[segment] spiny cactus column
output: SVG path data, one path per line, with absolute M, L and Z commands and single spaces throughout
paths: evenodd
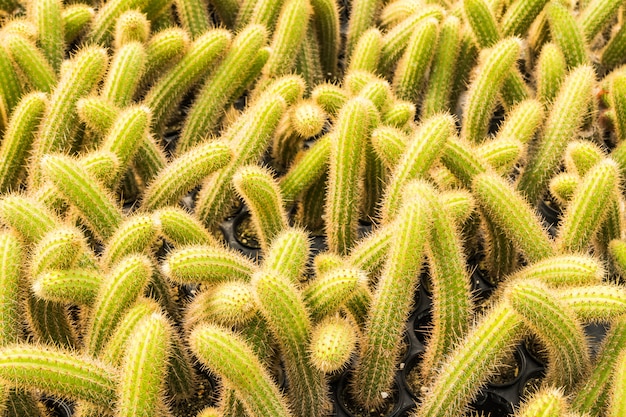
M 326 415 L 331 407 L 326 394 L 328 388 L 324 374 L 313 366 L 309 355 L 312 326 L 306 306 L 300 293 L 292 282 L 285 277 L 271 271 L 261 270 L 254 275 L 252 281 L 260 311 L 267 322 L 272 333 L 279 343 L 279 347 L 285 359 L 287 376 L 290 381 L 289 398 L 294 411 L 299 417 Z
M 394 238 L 391 243 L 383 272 L 374 293 L 365 326 L 364 337 L 360 344 L 360 358 L 351 382 L 351 389 L 357 401 L 369 407 L 380 407 L 384 402 L 383 392 L 388 392 L 392 384 L 404 328 L 404 322 L 408 316 L 413 300 L 413 293 L 418 281 L 418 276 L 427 239 L 430 233 L 431 213 L 424 196 L 434 191 L 426 183 L 417 181 L 407 185 L 402 206 L 396 218 L 393 228 Z
M 260 362 L 249 346 L 241 337 L 230 331 L 216 326 L 207 324 L 199 327 L 191 333 L 190 340 L 191 348 L 201 361 L 218 374 L 237 392 L 245 407 L 252 417 L 272 416 L 279 417 L 289 417 L 293 415 L 289 410 L 285 400 L 265 368 Z
M 499 362 L 512 351 L 515 345 L 523 336 L 523 323 L 521 319 L 506 302 L 500 302 L 487 311 L 461 342 L 443 361 L 435 379 L 423 401 L 413 416 L 418 417 L 454 417 L 462 414 L 471 400 L 478 392 L 489 376 L 496 372 Z
M 331 150 L 329 172 L 329 182 L 326 206 L 326 232 L 329 249 L 341 254 L 346 254 L 356 239 L 356 230 L 358 219 L 358 211 L 359 181 L 365 144 L 369 137 L 371 127 L 371 114 L 376 111 L 369 100 L 358 97 L 350 100 L 341 108 L 334 131 L 331 135 Z

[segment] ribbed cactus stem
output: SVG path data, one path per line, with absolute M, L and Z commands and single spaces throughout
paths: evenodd
M 102 360 L 114 366 L 118 367 L 123 363 L 125 352 L 128 346 L 128 341 L 135 331 L 136 326 L 144 320 L 152 315 L 157 314 L 162 310 L 156 301 L 148 298 L 139 298 L 133 306 L 127 310 L 123 317 L 108 341 L 100 356 Z
M 616 14 L 622 3 L 618 0 L 591 0 L 585 6 L 577 17 L 579 23 L 586 40 L 590 43 L 596 35 L 605 27 Z
M 190 33 L 192 38 L 197 38 L 207 31 L 213 26 L 211 22 L 208 10 L 208 5 L 206 0 L 174 0 L 176 9 L 183 28 Z
M 38 42 L 40 47 L 54 71 L 58 72 L 64 57 L 65 44 L 64 46 L 64 31 L 62 15 L 63 6 L 61 1 L 57 0 L 44 0 L 42 1 L 29 1 L 27 11 L 29 17 L 33 22 L 37 28 L 38 36 Z
M 356 401 L 369 407 L 379 407 L 384 401 L 383 392 L 388 392 L 393 382 L 404 329 L 404 322 L 408 316 L 413 302 L 413 291 L 417 285 L 424 251 L 430 233 L 431 217 L 430 208 L 422 197 L 425 193 L 432 192 L 431 187 L 423 182 L 416 181 L 407 186 L 403 204 L 395 220 L 392 239 L 384 268 L 374 292 L 361 343 L 360 348 L 361 359 L 350 382 Z
M 286 174 L 281 178 L 279 184 L 284 201 L 288 204 L 295 201 L 300 194 L 314 183 L 320 179 L 324 172 L 328 164 L 331 142 L 330 137 L 326 135 L 309 148 L 290 168 Z
M 618 140 L 623 141 L 626 139 L 626 73 L 619 72 L 610 77 L 609 90 L 610 93 L 609 98 L 610 104 L 615 113 L 615 132 Z M 623 172 L 623 167 L 621 167 L 621 168 Z
M 544 117 L 544 111 L 542 103 L 535 99 L 528 99 L 519 103 L 512 109 L 508 113 L 505 120 L 497 131 L 496 139 L 514 139 L 526 144 L 530 142 L 543 121 Z
M 236 252 L 217 246 L 209 246 L 195 245 L 176 249 L 170 253 L 163 263 L 162 268 L 165 275 L 174 282 L 191 284 L 204 282 L 209 283 L 222 281 L 226 279 L 235 279 L 248 280 L 255 269 L 253 262 Z
M 359 179 L 361 175 L 361 168 L 364 155 L 364 147 L 370 133 L 370 116 L 373 105 L 369 100 L 357 97 L 347 102 L 343 107 L 338 116 L 334 131 L 331 135 L 331 150 L 329 172 L 329 184 L 326 203 L 326 231 L 328 243 L 330 250 L 343 254 L 347 253 L 356 239 L 356 229 L 358 218 Z
M 271 46 L 272 52 L 263 70 L 264 75 L 269 78 L 274 78 L 286 75 L 292 70 L 298 52 L 305 38 L 307 28 L 312 10 L 309 0 L 285 0 L 281 9 L 275 31 L 274 30 Z
M 23 308 L 20 302 L 21 292 L 21 286 L 24 280 L 21 264 L 23 264 L 25 255 L 23 245 L 16 233 L 8 231 L 4 231 L 0 233 L 0 263 L 3 267 L 0 270 L 0 304 L 2 320 L 0 320 L 0 346 L 18 342 L 20 335 L 21 318 L 23 314 Z
M 58 155 L 46 155 L 42 160 L 43 173 L 53 182 L 55 186 L 68 202 L 78 209 L 82 216 L 88 223 L 93 231 L 102 239 L 110 237 L 122 221 L 122 213 L 112 198 L 102 186 L 89 175 L 84 168 L 80 167 L 69 157 Z
M 271 416 L 278 417 L 289 417 L 293 415 L 290 411 L 278 388 L 252 349 L 241 337 L 229 330 L 224 329 L 214 325 L 206 324 L 195 329 L 190 336 L 191 349 L 195 353 L 202 363 L 221 376 L 238 394 L 251 417 Z
M 554 254 L 553 244 L 545 231 L 539 218 L 527 201 L 504 179 L 495 174 L 485 173 L 475 177 L 472 187 L 474 196 L 487 215 L 513 242 L 529 261 L 534 262 L 550 256 Z
M 562 390 L 555 388 L 544 388 L 528 398 L 516 413 L 516 417 L 557 417 L 565 415 L 569 409 L 567 400 Z
M 266 148 L 273 133 L 286 108 L 285 98 L 280 94 L 268 91 L 255 100 L 247 110 L 221 137 L 226 142 L 232 143 L 233 156 L 229 164 L 207 179 L 204 183 L 196 204 L 196 215 L 206 224 L 211 227 L 222 220 L 221 216 L 228 205 L 231 201 L 228 195 L 232 188 L 232 178 L 239 167 L 256 162 Z M 287 87 L 285 96 L 293 94 L 292 89 Z
M 309 354 L 312 325 L 308 312 L 301 294 L 292 282 L 287 278 L 269 271 L 262 270 L 254 275 L 252 281 L 260 311 L 267 322 L 272 333 L 279 343 L 280 349 L 285 359 L 287 376 L 291 382 L 289 393 L 289 398 L 295 413 L 302 417 L 323 415 L 329 411 L 330 405 L 326 394 L 327 386 L 323 373 L 313 367 Z
M 117 410 L 116 414 L 120 417 L 135 417 L 156 415 L 163 397 L 163 390 L 168 362 L 171 350 L 172 329 L 164 316 L 158 313 L 153 313 L 136 325 L 134 334 L 129 338 L 122 367 L 121 380 L 117 390 L 119 399 L 116 404 Z
M 156 123 L 155 130 L 159 131 L 165 124 L 167 117 L 185 95 L 202 77 L 223 54 L 230 44 L 232 35 L 224 29 L 211 29 L 198 38 L 190 45 L 189 49 L 182 59 L 168 71 L 151 87 L 143 101 L 153 112 L 153 119 Z
M 0 219 L 5 224 L 16 230 L 24 241 L 29 244 L 35 243 L 56 226 L 60 221 L 50 209 L 38 201 L 32 198 L 17 194 L 9 194 L 0 199 Z
M 448 138 L 454 134 L 454 121 L 451 116 L 443 114 L 426 119 L 412 136 L 403 154 L 394 169 L 385 191 L 382 207 L 382 221 L 391 221 L 395 216 L 400 206 L 402 199 L 402 191 L 405 184 L 414 179 L 421 178 L 427 173 L 431 166 L 442 152 Z
M 115 0 L 109 1 L 99 8 L 93 19 L 88 37 L 91 42 L 103 45 L 107 44 L 112 40 L 116 21 L 123 13 L 129 10 L 145 10 L 150 3 L 149 0 Z
M 143 255 L 129 255 L 116 264 L 107 275 L 99 290 L 97 299 L 94 305 L 87 328 L 85 343 L 86 350 L 93 355 L 97 355 L 101 352 L 125 313 L 136 301 L 146 287 L 153 271 L 151 260 Z
M 127 106 L 131 101 L 145 70 L 147 55 L 144 44 L 135 41 L 124 44 L 117 49 L 112 59 L 109 70 L 105 79 L 100 95 L 104 98 L 109 100 L 114 104 L 121 107 Z
M 31 255 L 32 259 L 30 266 L 30 272 L 33 277 L 49 269 L 62 269 L 72 267 L 86 248 L 83 234 L 76 228 L 65 226 L 60 226 L 45 234 L 36 244 Z
M 410 39 L 419 24 L 425 20 L 431 18 L 441 21 L 445 12 L 439 5 L 428 5 L 408 17 L 386 32 L 383 37 L 382 44 L 379 71 L 384 72 L 389 70 L 401 56 L 405 50 Z
M 228 281 L 216 284 L 205 291 L 197 295 L 187 308 L 185 315 L 185 327 L 192 329 L 199 324 L 203 322 L 209 322 L 219 324 L 223 326 L 239 326 L 244 325 L 252 319 L 257 313 L 257 309 L 254 297 L 254 292 L 250 284 L 240 281 Z
M 8 123 L 8 121 L 14 108 L 20 99 L 22 94 L 22 89 L 21 84 L 8 52 L 4 48 L 0 48 L 0 128 L 4 129 Z
M 603 150 L 599 146 L 592 142 L 584 140 L 574 140 L 569 143 L 564 153 L 564 163 L 566 171 L 581 177 L 585 176 L 595 165 L 602 161 L 605 154 Z
M 388 109 L 382 114 L 382 124 L 401 129 L 410 130 L 410 124 L 415 118 L 417 111 L 416 105 L 409 101 L 398 100 L 392 103 Z
M 146 69 L 142 78 L 142 86 L 153 82 L 160 72 L 174 65 L 180 61 L 188 50 L 190 42 L 189 36 L 187 32 L 181 28 L 177 27 L 169 27 L 151 35 L 146 45 L 146 52 L 147 56 Z
M 524 36 L 533 22 L 541 12 L 548 1 L 549 0 L 516 0 L 509 5 L 505 13 L 500 20 L 500 29 L 503 36 Z
M 360 269 L 370 272 L 377 271 L 385 262 L 387 252 L 390 246 L 395 229 L 394 227 L 388 225 L 380 228 L 368 236 L 360 240 L 358 244 L 352 249 L 348 257 L 349 263 Z
M 546 345 L 549 359 L 549 363 L 546 378 L 548 383 L 558 386 L 563 386 L 566 392 L 571 392 L 575 385 L 585 374 L 588 370 L 590 363 L 588 348 L 581 324 L 576 319 L 573 310 L 561 301 L 542 284 L 538 281 L 524 280 L 508 288 L 505 295 L 516 312 L 523 318 L 524 322 Z
M 233 177 L 233 185 L 238 194 L 243 198 L 251 213 L 253 223 L 255 227 L 262 249 L 268 250 L 274 238 L 283 230 L 288 226 L 287 214 L 283 206 L 283 201 L 278 184 L 271 173 L 266 169 L 252 165 L 242 167 L 237 171 Z
M 338 53 L 341 41 L 340 36 L 340 28 L 339 5 L 337 1 L 333 0 L 312 0 L 311 4 L 315 18 L 312 23 L 314 27 L 320 47 L 319 55 L 324 77 L 329 78 L 336 76 L 337 68 Z
M 15 109 L 4 133 L 2 143 L 0 146 L 0 192 L 6 192 L 10 190 L 18 188 L 17 180 L 24 167 L 28 153 L 35 139 L 36 132 L 47 103 L 46 96 L 40 92 L 35 92 L 23 97 L 23 98 Z
M 605 269 L 598 259 L 589 255 L 577 254 L 567 254 L 563 255 L 552 256 L 536 262 L 521 269 L 508 279 L 513 280 L 518 278 L 525 279 L 532 279 L 539 280 L 551 287 L 570 287 L 577 286 L 592 285 L 601 283 L 606 273 Z
M 311 355 L 313 366 L 325 373 L 330 373 L 338 371 L 344 368 L 348 363 L 351 356 L 354 352 L 356 348 L 357 336 L 356 331 L 352 323 L 346 319 L 336 316 L 332 316 L 317 325 L 314 329 L 311 338 Z
M 538 99 L 546 106 L 550 105 L 557 96 L 561 83 L 565 78 L 567 74 L 567 66 L 563 52 L 555 43 L 550 42 L 543 45 L 537 61 L 535 75 L 537 82 L 536 94 Z
M 235 98 L 234 94 L 240 87 L 246 87 L 242 83 L 245 79 L 243 75 L 253 70 L 254 58 L 261 47 L 266 43 L 267 31 L 262 25 L 248 25 L 234 38 L 232 44 L 220 64 L 207 80 L 195 99 L 194 103 L 187 116 L 176 149 L 178 154 L 185 152 L 198 143 L 215 128 L 224 107 L 229 101 Z
M 361 37 L 363 33 L 367 31 L 373 25 L 375 16 L 379 6 L 379 2 L 375 0 L 366 0 L 368 1 L 358 2 L 350 9 L 350 15 L 348 21 L 346 45 L 345 48 L 348 56 L 350 57 Z
M 617 417 L 626 413 L 626 402 L 622 394 L 626 388 L 626 354 L 626 350 L 622 350 L 615 364 L 615 369 L 614 369 L 612 385 L 610 389 L 610 394 L 607 413 L 607 417 Z
M 184 209 L 175 207 L 167 207 L 153 212 L 152 217 L 159 232 L 163 237 L 176 246 L 181 246 L 197 244 L 218 245 L 217 240 L 204 227 L 198 219 Z
M 555 290 L 556 296 L 565 304 L 575 312 L 577 318 L 584 322 L 597 322 L 601 321 L 608 322 L 622 315 L 626 312 L 626 290 L 618 285 L 603 284 L 580 287 L 564 288 Z
M 561 252 L 577 252 L 584 251 L 589 245 L 591 239 L 600 226 L 610 206 L 612 200 L 616 194 L 619 181 L 618 165 L 612 159 L 605 159 L 592 168 L 582 179 L 575 192 L 567 208 L 560 227 L 557 245 Z
M 70 44 L 74 41 L 91 21 L 95 14 L 93 7 L 85 4 L 74 4 L 70 5 L 67 5 L 63 8 L 62 15 L 64 30 L 65 43 Z
M 450 98 L 452 90 L 453 79 L 460 50 L 461 40 L 461 23 L 459 18 L 450 14 L 444 18 L 440 28 L 437 47 L 432 58 L 431 69 L 422 104 L 422 117 L 426 118 L 442 111 L 450 111 L 451 107 Z
M 347 72 L 358 71 L 358 70 L 367 71 L 372 73 L 376 73 L 379 64 L 381 48 L 382 48 L 382 34 L 378 28 L 372 27 L 364 32 L 360 37 L 351 56 Z
M 339 267 L 334 269 L 319 276 L 306 287 L 303 292 L 304 299 L 311 313 L 312 319 L 316 321 L 335 312 L 358 291 L 360 286 L 367 283 L 367 275 L 361 270 L 354 268 Z
M 32 284 L 32 288 L 35 296 L 45 300 L 68 304 L 75 304 L 83 306 L 92 306 L 95 300 L 101 284 L 105 279 L 100 272 L 86 269 L 64 269 L 62 270 L 50 270 L 38 275 Z
M 140 148 L 146 146 L 145 143 L 148 139 L 148 131 L 151 120 L 151 114 L 150 109 L 145 106 L 129 106 L 118 114 L 107 133 L 101 146 L 102 150 L 112 152 L 117 158 L 121 169 L 118 175 L 114 175 L 108 183 L 114 186 L 119 182 L 129 163 L 133 160 Z M 103 125 L 107 122 L 103 121 L 101 122 Z
M 508 172 L 522 156 L 525 148 L 522 142 L 515 138 L 500 138 L 483 143 L 476 148 L 478 156 L 486 162 L 499 173 L 504 174 Z
M 125 220 L 106 243 L 106 245 L 101 257 L 101 262 L 105 267 L 109 267 L 117 263 L 124 257 L 133 253 L 143 253 L 148 251 L 151 245 L 156 239 L 158 231 L 156 225 L 151 217 L 146 215 L 136 215 Z
M 487 311 L 465 337 L 463 341 L 445 358 L 434 381 L 413 417 L 454 417 L 462 414 L 471 400 L 492 375 L 497 371 L 500 361 L 513 351 L 514 346 L 523 336 L 523 322 L 506 302 L 500 302 Z
M 51 152 L 58 152 L 69 151 L 68 146 L 72 145 L 74 137 L 73 131 L 76 126 L 76 113 L 74 109 L 77 101 L 92 90 L 100 80 L 106 68 L 107 62 L 106 50 L 98 47 L 85 47 L 76 54 L 62 73 L 59 82 L 50 97 L 50 104 L 45 111 L 34 146 L 32 172 L 29 179 L 31 184 L 38 185 L 41 180 L 39 162 L 44 155 Z
M 591 415 L 595 415 L 605 412 L 610 390 L 613 383 L 612 377 L 615 366 L 626 341 L 626 316 L 622 315 L 611 322 L 611 326 L 602 344 L 594 363 L 593 369 L 589 376 L 579 384 L 572 400 L 572 408 L 581 413 L 587 413 Z
M 119 375 L 117 370 L 102 362 L 91 358 L 50 346 L 35 346 L 28 344 L 18 344 L 0 348 L 0 379 L 11 386 L 21 388 L 38 389 L 50 394 L 75 400 L 83 400 L 96 406 L 103 410 L 109 409 L 111 405 L 117 401 L 116 388 L 119 383 Z
M 194 187 L 211 174 L 227 165 L 231 161 L 232 149 L 222 141 L 209 141 L 193 147 L 170 162 L 148 186 L 144 193 L 143 208 L 146 211 L 154 210 L 175 203 Z
M 557 44 L 564 54 L 567 64 L 570 69 L 590 62 L 587 55 L 587 46 L 581 25 L 576 20 L 569 9 L 563 4 L 559 2 L 550 2 L 546 7 L 546 13 L 550 26 L 553 41 Z
M 618 32 L 615 33 L 602 52 L 601 59 L 602 64 L 609 68 L 613 68 L 624 62 L 624 51 L 626 47 L 626 27 L 622 25 Z
M 476 40 L 478 44 L 482 48 L 489 48 L 499 41 L 501 37 L 497 24 L 496 19 L 486 0 L 464 0 L 463 4 L 465 15 Z
M 518 57 L 520 50 L 520 41 L 516 38 L 506 38 L 495 44 L 479 65 L 481 69 L 471 83 L 469 88 L 467 101 L 464 112 L 464 117 L 461 136 L 471 142 L 478 143 L 482 142 L 486 135 L 489 122 L 496 104 L 497 95 L 510 71 Z
M 150 36 L 150 23 L 147 19 L 146 15 L 137 10 L 130 10 L 125 12 L 117 19 L 115 27 L 114 44 L 115 49 L 118 51 L 126 45 L 130 43 L 138 42 L 144 45 Z
M 470 313 L 472 309 L 472 298 L 469 286 L 470 278 L 465 266 L 465 259 L 460 234 L 439 195 L 426 192 L 418 196 L 427 201 L 430 206 L 431 222 L 431 228 L 426 247 L 426 252 L 428 259 L 433 298 L 433 329 L 426 346 L 421 367 L 423 379 L 427 381 L 431 379 L 433 373 L 443 359 L 464 336 L 468 330 L 470 323 Z
M 26 77 L 28 84 L 30 84 L 34 90 L 38 90 L 47 93 L 51 91 L 57 82 L 57 77 L 55 71 L 47 60 L 42 51 L 22 35 L 9 33 L 3 36 L 3 41 L 7 49 L 10 53 L 11 57 Z
M 273 271 L 288 278 L 295 284 L 299 283 L 303 278 L 310 255 L 311 245 L 308 233 L 302 229 L 291 227 L 283 230 L 274 238 L 271 245 L 264 255 L 263 266 L 264 269 Z
M 439 21 L 434 18 L 428 18 L 419 25 L 409 41 L 406 50 L 398 62 L 396 69 L 394 73 L 393 84 L 394 90 L 398 98 L 409 101 L 416 101 L 420 92 L 423 80 L 429 68 L 433 56 L 437 46 L 437 36 Z

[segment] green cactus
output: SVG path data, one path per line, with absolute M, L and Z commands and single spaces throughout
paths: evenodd
M 299 416 L 314 416 L 325 415 L 329 410 L 330 405 L 326 395 L 327 383 L 322 372 L 313 367 L 309 354 L 312 325 L 305 303 L 301 294 L 289 279 L 271 271 L 262 270 L 253 275 L 252 283 L 259 308 L 273 335 L 278 341 L 286 362 L 286 372 L 292 384 L 289 390 L 289 396 L 291 405 Z
M 569 307 L 538 282 L 525 280 L 508 287 L 506 296 L 513 308 L 523 319 L 525 324 L 546 344 L 549 360 L 546 380 L 551 384 L 564 387 L 567 392 L 571 392 L 575 385 L 586 373 L 590 365 L 590 361 L 588 348 L 581 324 L 576 320 Z
M 86 350 L 93 355 L 98 355 L 104 348 L 122 317 L 133 304 L 146 287 L 152 274 L 152 264 L 149 258 L 143 255 L 129 255 L 121 260 L 113 267 L 100 287 L 87 328 L 85 344 Z
M 358 401 L 369 407 L 379 407 L 384 401 L 384 397 L 380 394 L 390 389 L 402 338 L 404 320 L 408 315 L 413 301 L 412 294 L 417 284 L 418 275 L 422 262 L 422 258 L 430 230 L 431 209 L 424 200 L 424 196 L 433 191 L 425 182 L 415 182 L 409 183 L 404 194 L 403 204 L 395 220 L 393 231 L 394 238 L 391 243 L 383 272 L 373 295 L 369 313 L 365 326 L 366 330 L 360 345 L 360 354 L 361 358 L 351 381 L 352 389 Z M 412 253 L 412 257 L 406 257 L 405 253 Z
M 251 348 L 241 337 L 230 331 L 214 325 L 207 324 L 197 327 L 190 336 L 191 348 L 203 363 L 223 378 L 236 392 L 250 415 L 254 417 L 268 416 L 283 417 L 288 417 L 293 415 L 289 410 L 285 400 L 269 374 Z
M 326 231 L 329 248 L 333 251 L 343 254 L 347 253 L 356 239 L 356 227 L 358 219 L 358 206 L 360 168 L 364 157 L 364 147 L 371 130 L 371 122 L 370 117 L 373 105 L 368 99 L 357 97 L 348 101 L 342 108 L 339 114 L 335 129 L 331 136 L 329 172 L 329 186 L 325 212 L 326 218 Z
M 287 214 L 282 206 L 282 198 L 278 184 L 273 178 L 272 174 L 266 170 L 256 166 L 245 166 L 238 169 L 232 180 L 233 186 L 237 192 L 243 199 L 250 210 L 252 218 L 262 249 L 268 250 L 274 238 L 283 230 L 288 226 Z
M 102 362 L 89 357 L 50 346 L 34 346 L 30 344 L 16 344 L 0 348 L 0 379 L 9 386 L 41 390 L 48 393 L 75 400 L 82 400 L 99 407 L 103 410 L 107 410 L 117 400 L 116 389 L 119 384 L 119 375 L 116 369 Z
M 36 136 L 37 127 L 47 104 L 47 100 L 44 94 L 39 92 L 35 92 L 23 97 L 23 98 L 15 109 L 4 134 L 2 143 L 0 146 L 0 192 L 6 192 L 12 189 L 18 189 L 17 180 L 24 167 L 28 153 L 31 148 Z
M 116 414 L 121 417 L 134 417 L 155 415 L 162 400 L 162 395 L 171 347 L 171 336 L 172 330 L 163 315 L 157 313 L 153 313 L 136 325 L 134 333 L 130 336 L 122 364 L 123 368 L 120 384 L 117 389 L 119 399 L 116 404 L 117 410 Z
M 528 200 L 534 203 L 541 197 L 548 182 L 562 157 L 568 141 L 579 128 L 591 100 L 591 91 L 595 81 L 594 70 L 588 66 L 580 66 L 571 71 L 562 84 L 546 121 L 540 141 L 536 149 L 531 155 L 519 180 L 517 188 L 526 193 Z

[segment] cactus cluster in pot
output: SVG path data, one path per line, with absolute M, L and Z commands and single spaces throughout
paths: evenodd
M 411 417 L 471 416 L 471 403 L 521 342 L 533 338 L 545 352 L 546 374 L 515 410 L 515 416 L 626 416 L 626 240 L 623 177 L 626 166 L 626 66 L 626 2 L 619 0 L 311 0 L 0 0 L 0 416 L 47 416 L 44 398 L 59 398 L 72 404 L 74 416 L 182 416 L 179 405 L 193 400 L 215 381 L 210 403 L 196 417 L 332 417 L 331 381 L 346 374 L 349 400 L 367 413 L 383 409 L 393 388 L 418 284 L 428 281 L 432 295 L 432 324 L 415 373 L 418 395 Z M 228 246 L 219 225 L 242 205 L 248 210 L 258 250 L 254 259 Z M 478 267 L 494 287 L 488 296 L 476 297 L 470 275 Z M 602 322 L 608 330 L 600 345 L 592 345 L 584 326 Z M 548 204 L 561 215 L 548 225 L 538 209 Z M 323 248 L 312 246 L 313 237 L 323 237 Z

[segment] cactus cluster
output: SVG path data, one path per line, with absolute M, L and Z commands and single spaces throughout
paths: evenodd
M 215 389 L 191 415 L 231 417 L 321 417 L 335 414 L 330 385 L 345 373 L 347 399 L 366 412 L 382 412 L 390 397 L 405 345 L 404 337 L 419 285 L 429 285 L 431 326 L 414 372 L 418 387 L 412 417 L 472 416 L 471 403 L 520 343 L 533 339 L 545 353 L 546 369 L 538 389 L 523 397 L 515 416 L 622 416 L 626 414 L 626 243 L 623 182 L 626 171 L 626 65 L 626 4 L 619 0 L 353 0 L 344 4 L 334 0 L 0 0 L 0 416 L 49 416 L 43 400 L 55 397 L 72 404 L 75 416 L 182 416 L 181 404 L 189 405 L 213 384 Z M 249 214 L 248 232 L 259 245 L 254 251 L 240 252 L 219 227 L 241 209 Z M 589 323 L 603 323 L 608 332 L 599 346 L 593 345 L 584 330 Z M 477 295 L 471 283 L 473 270 L 481 270 L 492 288 Z M 555 221 L 539 213 L 547 207 L 560 213 Z

